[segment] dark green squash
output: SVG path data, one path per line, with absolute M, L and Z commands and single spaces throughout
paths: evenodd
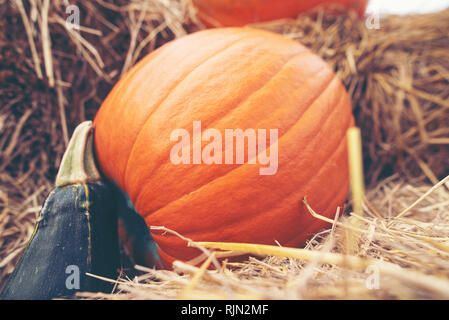
M 115 187 L 102 180 L 96 167 L 93 155 L 93 139 L 91 121 L 79 125 L 73 135 L 62 161 L 56 181 L 56 187 L 48 196 L 40 212 L 36 229 L 11 277 L 1 295 L 1 299 L 48 299 L 74 296 L 77 291 L 106 292 L 111 291 L 111 283 L 86 275 L 88 273 L 112 279 L 116 279 L 120 260 L 119 253 L 117 225 L 117 207 L 122 195 Z
M 144 219 L 136 211 L 128 197 L 124 193 L 118 205 L 118 221 L 119 239 L 123 248 L 133 264 L 152 268 L 155 267 L 161 269 L 165 268 L 159 256 L 156 243 L 152 237 L 149 229 Z

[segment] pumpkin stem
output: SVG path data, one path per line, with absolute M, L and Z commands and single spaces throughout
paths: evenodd
M 101 176 L 95 164 L 93 146 L 92 121 L 85 121 L 77 126 L 70 140 L 67 148 L 63 156 L 59 170 L 56 178 L 55 185 L 56 187 L 60 187 L 73 184 L 91 182 L 100 180 Z

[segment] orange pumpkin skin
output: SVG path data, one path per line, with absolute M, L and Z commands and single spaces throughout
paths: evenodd
M 299 43 L 270 32 L 248 28 L 222 28 L 197 32 L 166 44 L 143 59 L 120 80 L 102 104 L 94 121 L 97 160 L 104 174 L 115 181 L 129 196 L 136 209 L 145 219 L 149 226 L 164 226 L 196 241 L 218 241 L 275 244 L 276 239 L 282 246 L 300 246 L 313 234 L 327 225 L 309 214 L 302 203 L 304 196 L 316 211 L 328 217 L 333 216 L 337 208 L 345 201 L 349 184 L 345 134 L 347 129 L 354 124 L 349 98 L 341 82 L 326 63 Z M 259 164 L 173 164 L 170 160 L 170 150 L 177 142 L 169 141 L 173 129 L 184 128 L 192 134 L 192 121 L 201 120 L 203 128 L 216 128 L 223 134 L 225 129 L 278 129 L 278 169 L 275 175 L 259 175 Z M 186 242 L 173 235 L 152 230 L 152 235 L 159 247 L 159 253 L 167 268 L 174 259 L 186 261 L 200 254 L 197 249 L 186 247 Z
M 318 6 L 329 7 L 333 5 L 338 5 L 349 10 L 354 10 L 361 17 L 365 11 L 368 0 L 247 0 L 243 1 L 239 0 L 192 0 L 197 10 L 198 16 L 207 27 L 213 27 L 242 26 L 248 24 L 286 18 L 295 18 L 300 14 Z

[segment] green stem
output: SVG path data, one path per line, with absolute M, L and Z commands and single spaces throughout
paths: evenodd
M 91 121 L 85 121 L 77 126 L 69 142 L 67 149 L 63 156 L 59 170 L 56 178 L 55 185 L 57 187 L 62 187 L 67 185 L 78 184 L 97 181 L 101 179 L 101 176 L 96 166 L 94 157 L 93 144 L 93 130 Z

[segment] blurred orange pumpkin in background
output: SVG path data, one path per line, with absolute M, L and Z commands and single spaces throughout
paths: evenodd
M 242 26 L 248 24 L 286 18 L 294 18 L 302 13 L 318 6 L 329 7 L 333 5 L 337 5 L 349 10 L 355 10 L 359 16 L 362 16 L 366 8 L 368 0 L 243 0 L 192 0 L 197 9 L 199 18 L 209 27 Z
M 304 195 L 316 211 L 328 217 L 334 216 L 337 207 L 345 202 L 349 185 L 346 137 L 346 130 L 354 124 L 349 97 L 343 85 L 326 62 L 297 42 L 270 32 L 248 28 L 219 28 L 197 32 L 166 44 L 144 58 L 119 81 L 103 103 L 94 120 L 96 155 L 102 171 L 126 192 L 137 211 L 146 221 L 147 225 L 164 226 L 196 241 L 218 241 L 272 244 L 276 241 L 285 246 L 300 246 L 313 234 L 327 225 L 309 214 L 302 202 Z M 201 121 L 204 128 L 213 128 L 223 133 L 227 129 L 277 129 L 279 139 L 266 147 L 270 154 L 275 146 L 278 151 L 278 165 L 276 174 L 260 175 L 260 164 L 197 164 L 174 164 L 171 160 L 171 150 L 176 143 L 171 140 L 172 130 L 185 129 L 192 135 L 193 121 Z M 187 243 L 174 235 L 152 230 L 152 235 L 158 246 L 159 255 L 167 268 L 175 258 L 186 261 L 200 254 L 199 249 L 185 247 Z M 189 144 L 201 144 L 201 138 Z

